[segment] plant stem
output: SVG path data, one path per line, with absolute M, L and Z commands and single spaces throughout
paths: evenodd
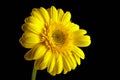
M 36 71 L 34 67 L 33 68 L 32 75 L 31 79 L 32 78 L 31 80 L 36 80 L 37 69 Z

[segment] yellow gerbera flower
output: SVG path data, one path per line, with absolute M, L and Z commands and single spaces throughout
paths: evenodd
M 91 42 L 90 37 L 89 35 L 84 35 L 88 32 L 87 31 L 83 29 L 79 29 L 79 25 L 76 24 L 70 21 L 71 17 L 71 15 L 69 11 L 65 12 L 61 9 L 57 9 L 53 6 L 51 6 L 51 8 L 46 9 L 42 7 L 38 8 L 34 8 L 31 13 L 31 16 L 25 18 L 25 22 L 22 26 L 22 29 L 24 32 L 22 36 L 19 41 L 20 41 L 21 45 L 26 48 L 32 48 L 25 54 L 24 58 L 27 60 L 35 60 L 34 67 L 36 70 L 40 70 L 47 69 L 48 72 L 52 75 L 54 75 L 59 74 L 63 72 L 65 74 L 70 71 L 75 69 L 78 63 L 79 66 L 81 63 L 80 58 L 83 59 L 85 58 L 84 52 L 79 48 L 77 47 L 85 47 L 89 46 Z

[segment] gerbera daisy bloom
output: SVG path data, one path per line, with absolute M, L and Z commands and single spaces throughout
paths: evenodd
M 75 69 L 78 66 L 76 65 L 80 65 L 81 63 L 80 59 L 84 59 L 85 58 L 85 54 L 84 53 L 79 47 L 85 47 L 89 46 L 91 42 L 90 37 L 89 35 L 86 35 L 87 31 L 83 29 L 80 29 L 79 25 L 76 24 L 71 21 L 71 13 L 68 11 L 64 12 L 62 9 L 57 9 L 53 6 L 49 7 L 51 8 L 46 9 L 42 7 L 38 8 L 34 8 L 31 13 L 31 16 L 25 18 L 25 22 L 22 26 L 22 29 L 24 32 L 22 36 L 19 41 L 20 41 L 21 45 L 26 48 L 30 48 L 30 49 L 24 56 L 25 59 L 30 61 L 31 60 L 35 60 L 34 65 L 34 69 L 38 70 L 42 70 L 47 69 L 47 72 L 54 76 L 54 75 L 59 74 L 63 72 L 65 74 L 70 71 Z

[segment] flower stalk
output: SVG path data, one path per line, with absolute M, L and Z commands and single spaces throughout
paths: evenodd
M 33 67 L 32 75 L 31 80 L 36 80 L 37 70 Z

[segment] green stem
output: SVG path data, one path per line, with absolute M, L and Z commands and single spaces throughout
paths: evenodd
M 31 80 L 36 80 L 36 79 L 37 69 L 36 71 L 34 67 L 33 66 L 32 78 Z

